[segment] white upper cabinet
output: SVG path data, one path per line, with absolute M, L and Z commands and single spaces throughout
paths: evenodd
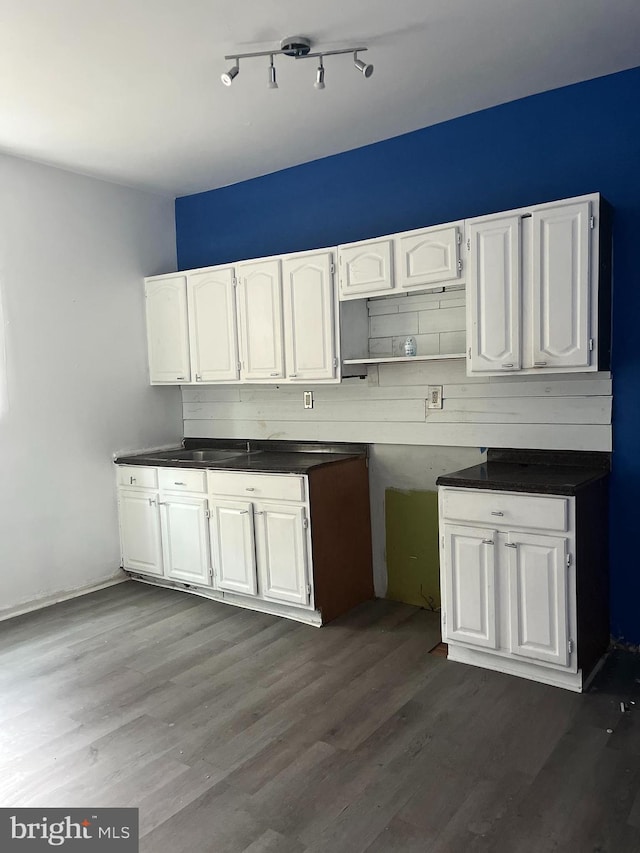
M 533 366 L 537 368 L 556 367 L 588 367 L 590 358 L 589 339 L 590 265 L 591 201 L 577 202 L 538 208 L 532 213 L 533 273 L 532 283 L 533 311 Z
M 460 258 L 460 250 L 465 223 L 460 222 L 444 226 L 426 228 L 408 232 L 396 236 L 397 283 L 400 288 L 406 290 L 416 289 L 427 290 L 431 287 L 439 287 L 460 282 L 462 278 L 462 262 Z
M 469 374 L 498 374 L 510 369 L 528 373 L 593 371 L 608 368 L 609 328 L 609 295 L 603 271 L 608 274 L 608 249 L 601 255 L 601 245 L 607 248 L 606 229 L 601 230 L 601 216 L 605 206 L 598 194 L 594 194 L 466 221 L 469 265 L 467 280 L 467 316 L 468 353 L 467 366 Z
M 191 353 L 192 381 L 197 382 L 218 382 L 233 381 L 239 379 L 239 369 L 234 270 L 230 267 L 213 267 L 188 274 L 187 283 L 189 333 Z
M 145 299 L 147 326 L 147 337 L 150 380 L 152 384 L 189 382 L 191 378 L 190 366 L 186 279 L 186 275 L 170 275 L 145 280 Z
M 282 313 L 281 263 L 278 258 L 258 261 L 245 262 L 238 265 L 238 305 L 240 324 L 242 362 L 241 377 L 245 380 L 271 380 L 284 378 L 284 359 Z
M 349 299 L 388 294 L 395 286 L 393 263 L 393 238 L 362 241 L 338 247 L 340 292 L 340 299 Z
M 520 278 L 521 260 L 520 217 L 512 216 L 486 221 L 474 221 L 468 225 L 469 257 L 469 276 L 474 285 L 467 290 L 467 330 L 470 342 L 468 357 L 471 372 L 489 372 L 517 370 L 521 367 L 520 324 Z
M 333 257 L 331 252 L 323 251 L 283 259 L 282 266 L 286 370 L 287 378 L 294 381 L 304 381 L 333 379 L 336 374 L 336 330 L 334 304 L 333 271 Z

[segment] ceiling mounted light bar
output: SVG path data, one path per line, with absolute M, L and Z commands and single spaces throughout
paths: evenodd
M 347 54 L 353 54 L 355 68 L 362 73 L 365 78 L 369 78 L 373 74 L 374 66 L 358 58 L 358 54 L 366 51 L 367 47 L 355 47 L 317 52 L 311 52 L 311 40 L 301 36 L 292 36 L 281 40 L 280 49 L 238 54 L 225 55 L 225 60 L 230 60 L 234 62 L 230 69 L 221 75 L 221 80 L 224 85 L 230 86 L 239 72 L 239 59 L 248 59 L 258 57 L 269 57 L 269 74 L 267 86 L 272 89 L 278 88 L 274 63 L 274 57 L 283 55 L 298 59 L 318 58 L 319 62 L 317 67 L 314 88 L 321 90 L 325 88 L 324 79 L 324 59 L 328 56 Z

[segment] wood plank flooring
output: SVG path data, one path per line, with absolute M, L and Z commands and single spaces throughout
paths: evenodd
M 447 661 L 426 652 L 440 640 L 437 615 L 405 605 L 380 600 L 361 607 L 321 630 L 172 591 L 130 582 L 0 624 L 0 806 L 139 806 L 142 853 L 394 853 L 546 853 L 623 853 L 640 850 L 640 660 L 631 654 L 614 652 L 593 691 L 584 696 Z

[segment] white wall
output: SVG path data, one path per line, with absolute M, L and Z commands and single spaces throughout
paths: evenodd
M 175 269 L 174 205 L 171 199 L 136 191 L 7 156 L 0 156 L 0 309 L 3 315 L 0 335 L 0 616 L 119 577 L 119 549 L 112 454 L 122 450 L 170 444 L 180 440 L 182 429 L 179 388 L 151 388 L 147 381 L 142 276 Z

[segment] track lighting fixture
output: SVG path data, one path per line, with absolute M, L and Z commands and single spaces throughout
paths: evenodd
M 229 87 L 239 72 L 239 63 L 240 59 L 259 57 L 269 57 L 268 76 L 268 89 L 278 89 L 274 57 L 283 55 L 298 59 L 319 58 L 314 85 L 316 89 L 321 90 L 325 88 L 324 77 L 324 59 L 328 56 L 347 54 L 353 54 L 354 67 L 363 74 L 364 78 L 369 78 L 374 70 L 373 66 L 358 58 L 358 54 L 367 50 L 367 47 L 353 47 L 336 50 L 330 50 L 319 52 L 311 52 L 311 39 L 301 36 L 292 36 L 281 40 L 280 49 L 241 54 L 228 55 L 224 58 L 234 62 L 230 69 L 221 75 L 222 83 Z

